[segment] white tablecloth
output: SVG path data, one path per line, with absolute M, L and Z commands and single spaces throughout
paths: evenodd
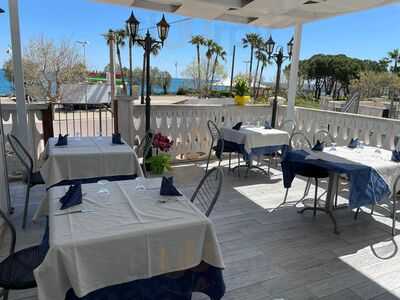
M 150 179 L 140 178 L 129 181 L 111 182 L 105 185 L 93 184 L 83 185 L 83 203 L 69 210 L 85 209 L 90 212 L 58 216 L 54 215 L 60 208 L 59 198 L 66 192 L 67 187 L 56 187 L 49 190 L 50 206 L 49 222 L 50 234 L 50 249 L 43 263 L 34 272 L 38 287 L 39 300 L 50 300 L 63 299 L 67 290 L 72 287 L 79 298 L 93 291 L 104 287 L 194 267 L 203 261 L 216 267 L 225 268 L 218 242 L 211 221 L 184 197 L 163 197 L 159 195 L 160 179 Z M 106 189 L 110 193 L 98 193 L 102 189 Z M 167 199 L 168 203 L 160 203 L 160 199 Z
M 84 179 L 97 177 L 127 175 L 132 175 L 143 176 L 142 170 L 135 152 L 128 144 L 120 145 L 114 145 L 111 141 L 111 137 L 85 137 L 78 139 L 69 137 L 67 146 L 55 147 L 56 139 L 53 138 L 49 140 L 46 148 L 47 154 L 47 158 L 40 170 L 42 176 L 46 184 L 46 188 L 52 186 L 64 180 Z
M 229 128 L 222 128 L 222 133 L 224 140 L 235 143 L 240 145 L 244 145 L 246 153 L 250 153 L 251 149 L 263 147 L 273 146 L 288 145 L 290 136 L 288 132 L 276 129 L 266 129 L 262 127 L 242 126 L 241 130 L 236 130 Z
M 377 152 L 377 148 L 375 147 L 364 146 L 363 148 L 358 148 L 352 149 L 346 146 L 343 147 L 336 147 L 334 151 L 332 147 L 325 147 L 323 152 L 314 152 L 306 159 L 321 159 L 333 161 L 337 160 L 338 163 L 346 163 L 346 161 L 352 164 L 356 163 L 368 166 L 376 170 L 386 182 L 392 190 L 394 182 L 400 174 L 400 164 L 391 160 L 392 152 L 384 149 L 379 149 L 380 154 Z M 325 155 L 324 153 L 328 153 L 330 155 Z

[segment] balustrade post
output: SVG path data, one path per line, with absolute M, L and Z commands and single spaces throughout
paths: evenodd
M 46 110 L 42 110 L 42 120 L 43 134 L 44 144 L 46 145 L 49 138 L 54 137 L 53 120 L 53 104 L 51 103 L 49 103 L 47 108 Z
M 128 96 L 120 96 L 116 98 L 118 105 L 118 124 L 119 132 L 124 140 L 132 147 L 134 144 L 134 132 L 133 113 L 133 109 L 134 99 L 137 99 L 137 95 L 132 97 Z

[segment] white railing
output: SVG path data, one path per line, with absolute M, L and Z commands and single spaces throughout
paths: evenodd
M 351 138 L 357 137 L 368 145 L 377 146 L 381 146 L 386 149 L 394 149 L 399 142 L 400 132 L 400 121 L 391 119 L 367 116 L 356 114 L 344 113 L 302 108 L 296 108 L 296 113 L 297 129 L 305 133 L 311 139 L 316 131 L 323 129 L 329 130 L 335 139 L 338 145 L 347 145 Z
M 44 148 L 43 137 L 42 112 L 48 108 L 47 104 L 35 104 L 27 104 L 27 117 L 29 133 L 28 134 L 29 143 L 28 147 L 31 154 L 34 159 L 34 168 L 37 170 L 39 157 Z M 16 126 L 17 122 L 14 121 L 17 120 L 16 104 L 12 103 L 2 103 L 2 118 L 5 136 L 9 133 L 16 134 L 17 130 Z M 13 176 L 18 174 L 20 170 L 20 165 L 15 155 L 13 155 L 10 145 L 6 142 L 6 153 L 9 176 Z
M 271 107 L 263 105 L 249 105 L 243 107 L 232 105 L 152 105 L 151 110 L 152 114 L 151 123 L 151 128 L 155 131 L 168 136 L 175 141 L 171 154 L 177 160 L 203 159 L 208 152 L 210 145 L 210 138 L 207 126 L 207 120 L 213 120 L 220 126 L 231 126 L 238 122 L 257 124 L 271 119 Z M 329 130 L 336 140 L 338 145 L 346 145 L 354 137 L 359 137 L 366 145 L 381 146 L 387 149 L 394 149 L 400 140 L 400 121 L 396 120 L 345 113 L 303 108 L 297 107 L 295 113 L 298 131 L 302 131 L 312 140 L 315 133 L 321 129 Z M 120 114 L 119 121 L 121 133 L 130 144 L 135 144 L 135 139 L 139 139 L 145 134 L 145 107 L 141 105 L 132 105 L 130 101 L 125 101 L 119 105 Z M 286 107 L 281 106 L 278 112 L 278 126 L 286 115 Z
M 207 126 L 207 121 L 212 120 L 219 126 L 232 126 L 238 122 L 257 124 L 258 121 L 261 125 L 266 120 L 270 120 L 271 116 L 271 110 L 269 106 L 263 105 L 254 105 L 242 107 L 233 105 L 183 105 L 152 105 L 151 110 L 151 126 L 152 130 L 167 136 L 174 141 L 174 146 L 171 150 L 171 156 L 177 160 L 190 160 L 203 158 L 209 152 L 211 139 Z M 132 144 L 143 136 L 145 131 L 145 109 L 144 105 L 135 105 L 130 108 L 131 119 L 127 117 L 123 118 L 119 117 L 119 122 L 122 135 Z M 124 114 L 129 110 L 129 105 L 124 106 L 120 101 L 119 111 Z M 126 121 L 132 124 L 126 129 Z

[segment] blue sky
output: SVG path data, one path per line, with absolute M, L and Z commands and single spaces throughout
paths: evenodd
M 111 29 L 116 29 L 123 26 L 131 11 L 128 7 L 116 6 L 98 3 L 87 0 L 68 0 L 64 1 L 44 0 L 29 1 L 31 0 L 20 1 L 20 15 L 22 42 L 24 46 L 31 39 L 43 36 L 59 41 L 65 39 L 72 41 L 81 40 L 88 40 L 90 44 L 87 49 L 88 66 L 93 69 L 103 69 L 107 63 L 108 55 L 108 49 L 101 34 Z M 381 8 L 308 24 L 304 26 L 301 58 L 307 58 L 317 53 L 336 54 L 341 53 L 358 58 L 379 59 L 384 57 L 389 50 L 400 47 L 400 27 L 398 22 L 400 15 L 400 4 Z M 246 32 L 256 32 L 265 36 L 271 33 L 278 44 L 285 45 L 294 33 L 292 28 L 280 30 L 240 25 L 222 22 L 213 22 L 195 19 L 172 25 L 170 36 L 158 57 L 153 58 L 152 65 L 171 72 L 175 76 L 175 63 L 178 62 L 178 74 L 179 78 L 184 67 L 194 59 L 194 49 L 188 42 L 192 34 L 200 34 L 216 40 L 228 51 L 226 70 L 229 72 L 233 45 L 237 45 L 237 72 L 245 72 L 245 64 L 242 62 L 249 59 L 249 50 L 241 47 L 241 39 Z M 8 13 L 0 17 L 0 65 L 7 57 L 6 50 L 10 44 Z M 143 10 L 135 9 L 135 14 L 140 21 L 143 29 L 152 26 L 160 20 L 162 14 Z M 140 66 L 141 49 L 137 48 L 135 52 L 135 66 Z M 166 15 L 167 20 L 171 22 L 184 18 L 176 15 Z M 270 80 L 274 77 L 274 68 L 269 68 L 265 79 Z M 7 1 L 0 0 L 0 7 L 8 11 Z M 124 49 L 123 55 L 127 66 L 127 51 Z

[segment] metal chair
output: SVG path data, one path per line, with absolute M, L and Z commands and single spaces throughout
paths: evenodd
M 336 142 L 332 135 L 331 135 L 329 131 L 325 130 L 318 130 L 313 136 L 313 143 L 315 144 L 317 141 L 318 139 L 320 142 L 324 142 L 327 145 L 331 145 Z
M 297 128 L 297 125 L 295 121 L 293 120 L 286 120 L 282 122 L 279 127 L 280 130 L 285 130 L 291 134 L 295 133 Z
M 206 168 L 205 172 L 209 171 L 208 170 L 209 164 L 211 159 L 212 151 L 215 151 L 216 153 L 220 153 L 219 158 L 217 154 L 217 157 L 219 161 L 218 167 L 220 167 L 223 157 L 223 153 L 228 153 L 229 155 L 229 170 L 231 170 L 231 165 L 232 153 L 236 153 L 238 152 L 233 149 L 229 149 L 226 145 L 223 138 L 219 128 L 218 127 L 213 121 L 209 120 L 207 123 L 207 127 L 208 127 L 211 138 L 211 144 L 208 156 Z M 240 164 L 240 153 L 238 153 L 238 167 Z M 238 168 L 238 173 L 240 176 L 239 170 Z
M 329 173 L 323 169 L 318 167 L 314 167 L 311 169 L 298 169 L 296 173 L 299 175 L 307 178 L 307 183 L 303 197 L 295 204 L 302 202 L 307 196 L 309 192 L 311 185 L 311 180 L 314 179 L 315 181 L 315 190 L 313 211 L 313 215 L 316 216 L 316 211 L 321 209 L 317 208 L 318 198 L 319 200 L 318 193 L 318 187 L 319 179 L 325 178 L 329 178 Z M 289 141 L 289 146 L 293 149 L 311 149 L 312 145 L 308 138 L 306 137 L 304 133 L 300 132 L 296 132 L 292 134 L 292 135 Z M 289 190 L 287 187 L 283 203 L 284 204 L 286 203 Z M 305 208 L 299 212 L 301 213 L 311 208 L 305 207 Z
M 220 167 L 214 168 L 207 172 L 200 182 L 193 195 L 190 201 L 195 204 L 203 211 L 206 216 L 210 215 L 218 199 L 221 192 L 223 181 L 223 177 L 224 177 L 222 169 Z
M 147 171 L 146 167 L 145 160 L 148 156 L 151 150 L 154 138 L 154 132 L 152 131 L 148 131 L 140 142 L 138 146 L 136 148 L 136 152 L 139 158 L 143 172 L 145 177 L 147 177 Z
M 25 229 L 26 225 L 26 221 L 28 212 L 29 204 L 30 189 L 37 185 L 45 184 L 41 175 L 40 172 L 33 172 L 33 160 L 29 153 L 19 140 L 18 138 L 11 134 L 8 134 L 7 137 L 9 142 L 12 149 L 15 153 L 18 159 L 21 163 L 24 169 L 23 180 L 26 185 L 26 191 L 25 204 L 23 218 L 22 228 Z
M 0 289 L 1 287 L 0 296 L 4 300 L 8 300 L 9 290 L 21 290 L 34 288 L 36 287 L 36 283 L 33 272 L 43 261 L 48 251 L 48 232 L 46 229 L 46 233 L 41 244 L 39 245 L 23 249 L 16 252 L 15 250 L 16 238 L 16 232 L 14 227 L 3 211 L 0 210 L 0 224 L 2 220 L 5 227 L 5 232 L 10 232 L 10 246 L 7 257 L 0 264 Z M 1 245 L 4 245 L 3 240 Z

